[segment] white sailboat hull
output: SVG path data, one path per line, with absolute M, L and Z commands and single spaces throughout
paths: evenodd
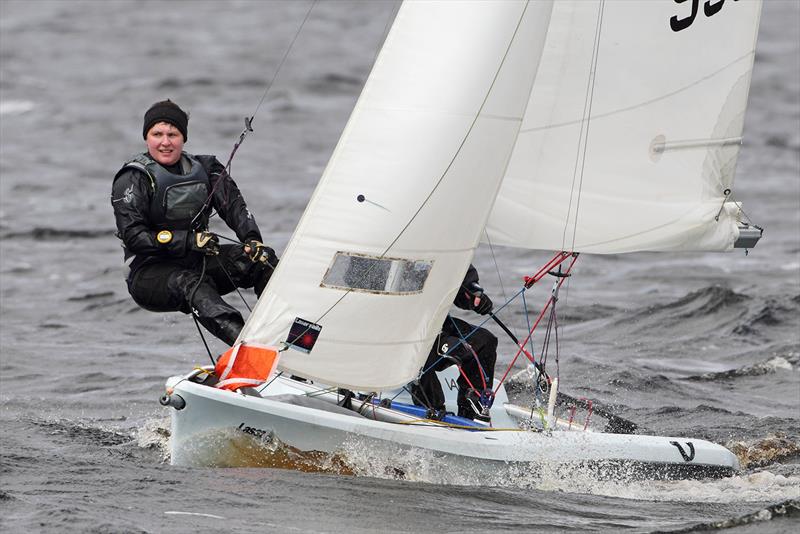
M 269 397 L 249 396 L 196 383 L 181 377 L 171 377 L 166 384 L 173 399 L 180 397 L 185 404 L 184 408 L 171 410 L 171 462 L 176 465 L 219 465 L 219 455 L 224 453 L 224 447 L 218 439 L 208 444 L 208 436 L 224 431 L 228 437 L 243 433 L 279 442 L 299 452 L 337 455 L 362 448 L 386 450 L 389 463 L 393 452 L 418 448 L 432 454 L 449 464 L 494 473 L 499 465 L 528 464 L 532 466 L 594 466 L 598 475 L 613 477 L 621 473 L 636 478 L 683 478 L 730 475 L 739 468 L 737 458 L 724 447 L 704 440 L 668 437 L 614 434 L 582 431 L 526 431 L 515 428 L 475 431 L 430 424 L 401 424 L 376 420 L 368 417 L 348 415 L 274 400 Z

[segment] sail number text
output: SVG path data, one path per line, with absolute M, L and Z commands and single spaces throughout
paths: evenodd
M 677 4 L 682 4 L 688 1 L 691 1 L 691 13 L 684 18 L 680 18 L 676 15 L 670 16 L 670 26 L 673 31 L 677 32 L 685 29 L 692 25 L 698 13 L 699 9 L 700 0 L 672 0 Z M 706 17 L 711 17 L 721 10 L 726 0 L 706 0 L 703 4 L 703 12 Z

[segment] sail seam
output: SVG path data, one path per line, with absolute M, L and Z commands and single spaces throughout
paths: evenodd
M 643 102 L 585 118 L 575 119 L 574 120 L 534 127 L 524 128 L 520 131 L 520 134 L 535 132 L 558 128 L 577 124 L 586 120 L 604 118 L 643 107 L 674 96 L 706 81 L 738 63 L 751 57 L 755 51 L 751 51 L 725 65 L 716 71 L 676 90 Z
M 362 110 L 383 111 L 406 112 L 426 113 L 460 117 L 473 117 L 474 113 L 466 113 L 454 111 L 445 111 L 434 109 L 404 107 L 372 106 L 363 106 Z M 523 116 L 509 116 L 493 114 L 482 114 L 480 117 L 484 119 L 492 119 L 510 122 L 523 122 Z

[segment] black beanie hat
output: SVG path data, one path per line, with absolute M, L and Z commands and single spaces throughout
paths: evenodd
M 146 139 L 148 132 L 152 126 L 159 122 L 166 122 L 175 126 L 183 136 L 185 142 L 187 138 L 188 115 L 175 103 L 168 99 L 156 103 L 151 106 L 144 115 L 143 136 Z

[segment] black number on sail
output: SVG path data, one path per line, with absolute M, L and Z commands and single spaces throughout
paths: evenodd
M 693 23 L 697 13 L 699 0 L 692 0 L 692 4 L 691 13 L 688 17 L 680 19 L 674 15 L 670 18 L 670 26 L 673 31 L 677 32 L 687 28 Z M 674 0 L 675 3 L 680 4 L 684 3 L 687 0 Z
M 691 0 L 691 14 L 684 18 L 680 18 L 676 15 L 670 16 L 670 26 L 673 31 L 677 32 L 685 29 L 692 25 L 698 12 L 699 6 L 699 0 Z M 715 2 L 711 0 L 706 0 L 703 5 L 703 11 L 706 17 L 711 17 L 721 10 L 726 0 L 719 0 Z M 677 4 L 683 4 L 688 0 L 672 0 Z

